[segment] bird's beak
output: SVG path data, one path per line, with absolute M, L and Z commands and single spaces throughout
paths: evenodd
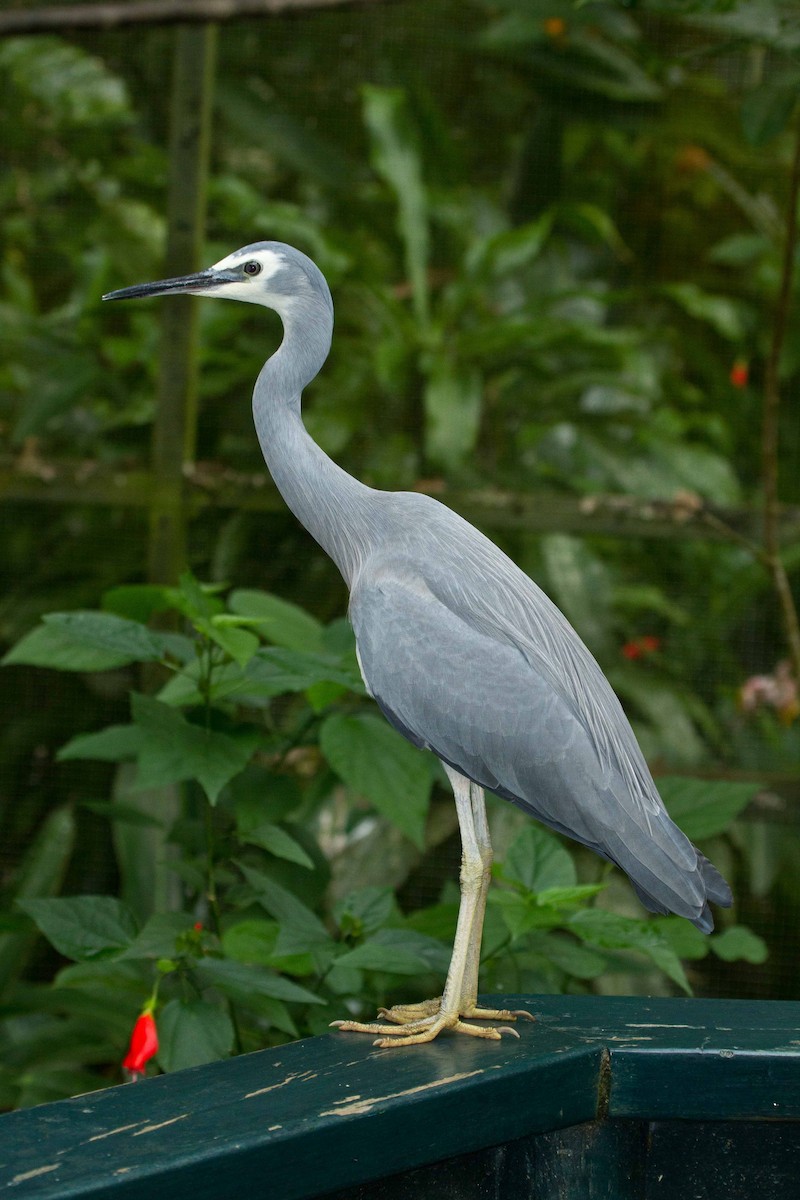
M 139 284 L 113 291 L 102 296 L 102 300 L 114 300 L 140 298 L 170 294 L 203 294 L 216 287 L 228 283 L 241 282 L 240 276 L 234 272 L 210 268 L 197 273 L 158 281 Z

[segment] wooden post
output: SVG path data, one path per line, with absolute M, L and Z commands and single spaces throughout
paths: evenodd
M 188 297 L 162 305 L 160 361 L 152 448 L 153 494 L 150 509 L 150 534 L 147 575 L 152 582 L 174 583 L 187 561 L 183 470 L 194 454 L 197 412 L 196 298 Z M 168 196 L 167 201 L 168 233 L 164 275 L 170 277 L 198 270 L 205 229 L 205 195 L 207 182 L 216 51 L 216 28 L 215 24 L 180 26 L 176 32 L 170 123 Z

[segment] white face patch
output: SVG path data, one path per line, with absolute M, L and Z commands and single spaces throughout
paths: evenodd
M 244 262 L 251 261 L 258 262 L 262 268 L 260 277 L 262 282 L 268 280 L 283 264 L 283 258 L 273 251 L 264 249 L 256 251 L 237 250 L 227 256 L 213 265 L 212 269 L 219 270 L 241 266 Z
M 246 276 L 238 283 L 225 282 L 205 291 L 206 296 L 211 293 L 222 298 L 228 298 L 247 302 L 263 304 L 268 307 L 272 307 L 268 286 L 269 279 L 279 271 L 284 264 L 283 258 L 273 251 L 264 249 L 255 251 L 236 250 L 213 265 L 212 270 L 221 270 L 240 267 L 246 262 L 258 262 L 262 269 L 257 275 Z

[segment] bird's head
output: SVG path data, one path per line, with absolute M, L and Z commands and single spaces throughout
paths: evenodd
M 308 257 L 292 247 L 279 242 L 258 242 L 235 251 L 210 267 L 194 274 L 135 285 L 103 295 L 104 300 L 130 299 L 173 294 L 188 294 L 226 298 L 264 305 L 285 317 L 296 302 L 316 298 L 332 308 L 329 290 L 321 272 Z

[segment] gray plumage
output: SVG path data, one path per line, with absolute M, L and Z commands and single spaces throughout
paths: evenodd
M 389 721 L 416 745 L 428 747 L 458 773 L 518 805 L 551 828 L 574 839 L 622 867 L 647 909 L 684 916 L 706 933 L 714 927 L 707 901 L 729 906 L 732 897 L 726 882 L 669 818 L 620 703 L 589 651 L 557 608 L 489 539 L 435 499 L 414 493 L 389 493 L 368 488 L 336 466 L 306 432 L 301 419 L 301 393 L 328 357 L 334 312 L 327 283 L 315 265 L 299 252 L 278 242 L 249 245 L 199 275 L 126 289 L 109 298 L 185 291 L 252 301 L 276 309 L 284 323 L 284 342 L 259 373 L 253 397 L 254 419 L 265 460 L 288 506 L 336 563 L 350 589 L 350 614 L 365 684 Z

